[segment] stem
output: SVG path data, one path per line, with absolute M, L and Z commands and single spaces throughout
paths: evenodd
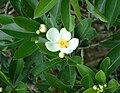
M 81 49 L 81 53 L 82 63 L 84 63 L 84 49 Z

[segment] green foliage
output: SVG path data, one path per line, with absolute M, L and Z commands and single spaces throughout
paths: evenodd
M 96 73 L 95 78 L 100 84 L 105 84 L 106 82 L 106 78 L 105 74 L 101 69 L 100 71 Z
M 48 93 L 119 93 L 120 88 L 119 86 L 120 80 L 118 77 L 120 71 L 116 69 L 120 67 L 120 28 L 119 30 L 120 22 L 120 0 L 0 0 L 0 37 L 0 87 L 3 93 L 42 93 L 40 92 Z M 110 51 L 106 55 L 100 54 L 99 55 L 104 56 L 103 60 L 100 61 L 98 60 L 93 61 L 93 56 L 97 57 L 99 51 L 97 50 L 100 45 L 104 51 L 104 47 Z M 94 50 L 98 51 L 92 56 L 88 55 Z M 51 28 L 55 29 L 56 27 L 57 30 L 50 33 L 49 32 Z M 47 44 L 51 43 L 49 47 L 54 49 L 48 49 Z M 60 33 L 60 37 L 54 33 Z M 92 58 L 93 63 L 89 62 Z M 85 54 L 87 50 L 89 54 Z M 61 28 L 65 28 L 64 30 Z
M 118 89 L 119 85 L 118 81 L 117 81 L 114 79 L 113 79 L 109 81 L 108 84 L 108 90 L 113 93 L 114 92 Z
M 36 18 L 40 17 L 45 13 L 49 11 L 57 2 L 57 0 L 40 0 L 39 3 L 35 9 L 34 16 L 34 18 Z

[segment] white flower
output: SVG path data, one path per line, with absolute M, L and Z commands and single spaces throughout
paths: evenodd
M 72 38 L 71 40 L 71 33 L 69 32 L 64 28 L 61 29 L 60 32 L 55 28 L 50 28 L 47 33 L 46 36 L 49 41 L 45 43 L 46 47 L 49 51 L 54 52 L 61 51 L 63 53 L 69 54 L 73 52 L 77 47 L 79 43 L 79 39 L 75 38 Z

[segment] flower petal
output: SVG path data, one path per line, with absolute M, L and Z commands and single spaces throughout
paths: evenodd
M 65 28 L 62 28 L 60 31 L 61 38 L 63 38 L 67 40 L 68 42 L 71 38 L 71 33 L 66 30 Z
M 47 32 L 46 36 L 48 40 L 53 41 L 51 42 L 56 42 L 60 39 L 60 35 L 59 31 L 55 28 L 50 28 Z
M 55 52 L 60 50 L 59 46 L 58 45 L 58 44 L 51 42 L 46 42 L 45 45 L 48 50 L 52 52 Z
M 70 47 L 72 50 L 75 50 L 77 47 L 79 43 L 79 39 L 75 38 L 73 38 L 69 41 L 68 48 Z
M 73 52 L 72 48 L 68 47 L 70 48 L 61 48 L 60 51 L 64 53 L 69 54 Z
M 74 51 L 77 47 L 79 43 L 79 39 L 75 38 L 74 38 L 70 40 L 67 48 L 60 48 L 60 51 L 64 53 L 69 54 L 73 52 L 73 49 Z

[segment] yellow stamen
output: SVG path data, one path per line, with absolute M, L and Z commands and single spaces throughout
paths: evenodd
M 68 46 L 68 44 L 67 40 L 66 40 L 63 38 L 61 38 L 58 42 L 58 44 L 60 48 L 64 48 Z

